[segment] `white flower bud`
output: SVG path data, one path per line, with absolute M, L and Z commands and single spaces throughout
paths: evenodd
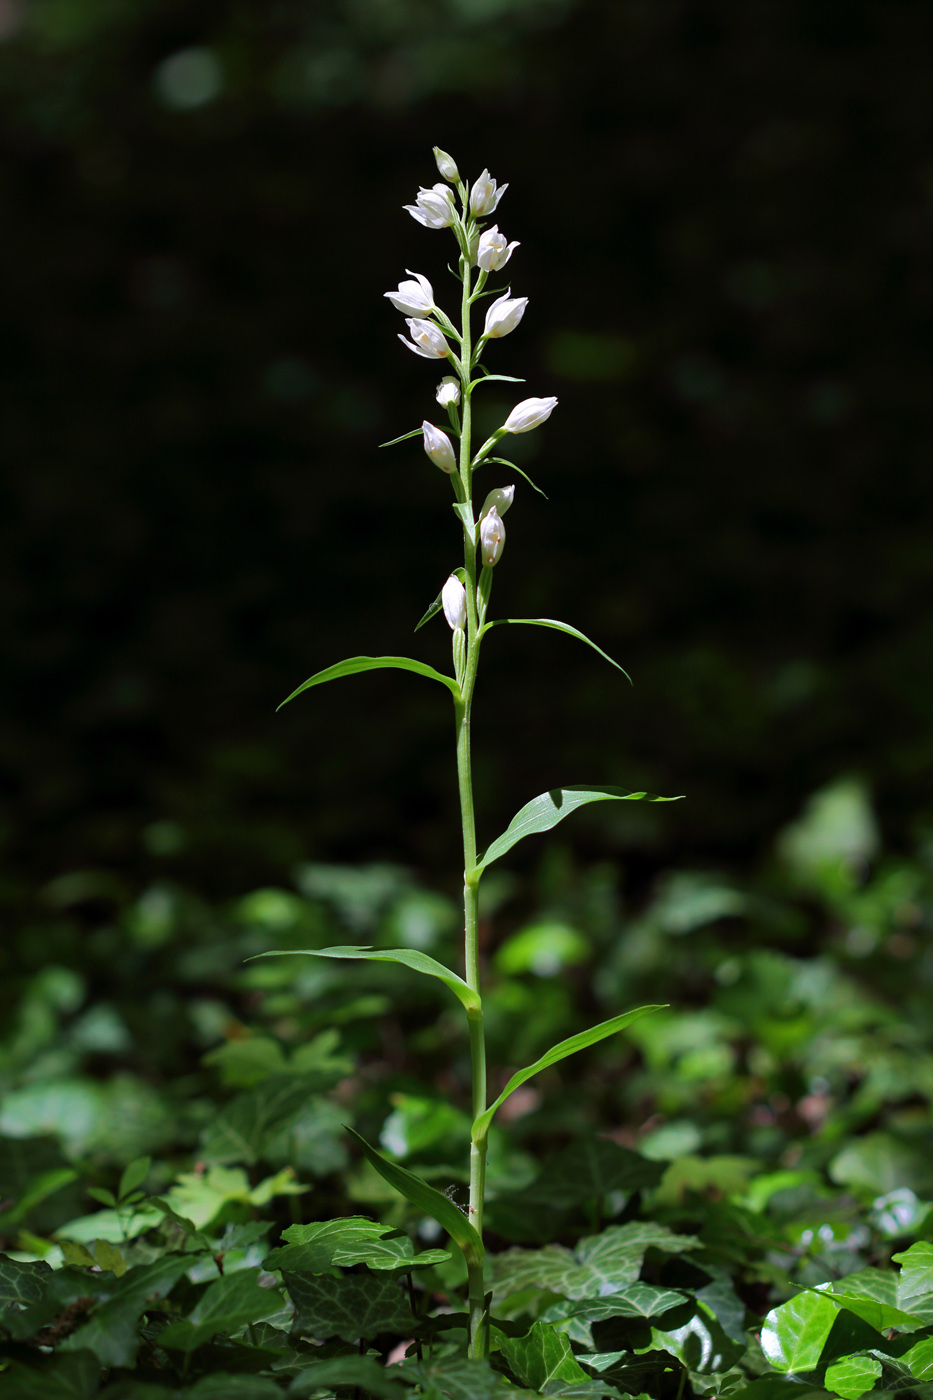
M 436 393 L 436 401 L 443 407 L 448 408 L 459 404 L 461 396 L 460 386 L 458 380 L 451 376 L 447 376 L 439 383 Z
M 383 294 L 399 312 L 413 316 L 423 316 L 431 313 L 436 309 L 433 296 L 433 289 L 428 279 L 421 275 L 406 269 L 414 280 L 400 282 L 397 291 Z
M 546 421 L 559 401 L 555 396 L 543 398 L 533 397 L 520 402 L 511 411 L 501 430 L 517 434 L 529 431 Z
M 490 176 L 488 169 L 484 170 L 472 188 L 470 198 L 470 210 L 475 217 L 480 218 L 493 213 L 509 185 L 503 185 L 501 189 L 497 189 L 496 180 Z
M 431 189 L 420 187 L 415 206 L 402 206 L 414 218 L 425 227 L 436 229 L 453 226 L 457 218 L 451 191 L 445 184 L 437 184 Z
M 480 268 L 488 273 L 499 270 L 505 266 L 515 248 L 521 245 L 516 240 L 508 244 L 504 235 L 500 233 L 496 225 L 482 234 L 479 240 L 476 260 Z
M 405 318 L 413 345 L 400 332 L 399 339 L 413 352 L 429 359 L 443 359 L 450 353 L 450 349 L 441 331 L 429 321 L 417 318 Z
M 456 459 L 451 441 L 447 434 L 427 421 L 423 421 L 422 427 L 424 442 L 424 449 L 431 461 L 447 474 L 452 473 L 456 468 Z
M 493 302 L 487 311 L 483 335 L 488 338 L 500 338 L 508 334 L 516 328 L 521 321 L 529 298 L 510 298 L 508 291 Z
M 483 563 L 487 566 L 493 566 L 501 555 L 505 540 L 505 533 L 504 524 L 497 510 L 494 505 L 482 519 L 480 525 L 480 544 Z
M 455 162 L 451 156 L 436 145 L 433 150 L 437 167 L 439 172 L 445 180 L 455 183 L 459 182 L 459 173 Z
M 456 575 L 452 574 L 444 584 L 441 596 L 444 614 L 452 630 L 463 629 L 466 622 L 466 594 L 464 586 Z
M 506 488 L 497 488 L 490 491 L 483 505 L 480 515 L 481 520 L 493 508 L 497 511 L 500 518 L 507 512 L 514 500 L 515 486 L 513 485 Z

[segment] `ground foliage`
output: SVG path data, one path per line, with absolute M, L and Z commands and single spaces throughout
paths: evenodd
M 457 1203 L 465 1197 L 470 1065 L 457 1009 L 444 986 L 396 964 L 309 959 L 243 960 L 272 946 L 400 945 L 456 964 L 456 906 L 397 866 L 300 866 L 293 887 L 265 888 L 218 906 L 166 880 L 129 894 L 102 872 L 71 873 L 47 886 L 5 952 L 0 1140 L 0 1394 L 6 1397 L 272 1400 L 281 1395 L 443 1396 L 472 1400 L 509 1394 L 750 1400 L 933 1394 L 933 1160 L 929 849 L 909 859 L 884 856 L 865 789 L 845 779 L 816 795 L 752 881 L 684 869 L 662 875 L 648 900 L 626 909 L 611 867 L 579 867 L 551 846 L 531 887 L 490 876 L 484 917 L 489 1058 L 506 1073 L 620 1004 L 652 999 L 672 1006 L 517 1090 L 491 1131 L 487 1245 L 492 1345 L 489 1364 L 464 1360 L 463 1261 L 444 1231 L 394 1193 L 353 1146 L 346 1124 Z

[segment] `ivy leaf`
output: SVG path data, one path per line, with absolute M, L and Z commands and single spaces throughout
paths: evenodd
M 499 619 L 485 624 L 478 635 L 482 637 L 491 628 L 502 625 L 537 625 L 552 628 L 566 633 L 582 641 L 606 660 L 623 674 L 632 684 L 630 675 L 619 664 L 580 631 L 572 626 L 557 620 L 544 618 L 530 619 L 516 619 Z
M 321 1339 L 336 1337 L 348 1342 L 354 1342 L 361 1338 L 372 1339 L 382 1334 L 410 1335 L 414 1321 L 409 1300 L 399 1284 L 391 1277 L 379 1277 L 373 1274 L 334 1277 L 284 1270 L 283 1279 L 296 1308 L 295 1326 L 303 1333 Z
M 480 1009 L 481 999 L 457 974 L 426 954 L 413 949 L 390 949 L 376 948 L 366 945 L 348 945 L 319 949 L 275 950 L 256 955 L 251 961 L 261 957 L 305 956 L 389 962 L 401 964 L 421 973 L 438 978 L 457 996 L 467 1011 Z
M 43 1297 L 45 1286 L 52 1272 L 51 1266 L 43 1261 L 31 1262 L 22 1262 L 0 1255 L 0 1303 L 13 1303 L 25 1307 L 37 1302 Z
M 94 1308 L 88 1320 L 59 1344 L 60 1351 L 87 1350 L 93 1352 L 102 1367 L 130 1367 L 134 1365 L 140 1342 L 138 1327 L 140 1317 L 151 1303 L 165 1298 L 191 1265 L 191 1256 L 168 1253 L 150 1264 L 136 1267 L 126 1272 L 121 1279 L 108 1283 L 109 1297 Z
M 482 1240 L 468 1219 L 448 1197 L 405 1168 L 386 1159 L 355 1131 L 347 1129 L 378 1173 L 403 1196 L 440 1224 L 463 1253 L 468 1263 L 480 1264 L 484 1256 Z
M 289 1396 L 305 1396 L 321 1390 L 330 1391 L 351 1389 L 361 1389 L 384 1400 L 401 1400 L 410 1392 L 373 1358 L 366 1356 L 345 1356 L 332 1358 L 307 1366 L 293 1380 L 288 1391 Z
M 786 1372 L 804 1372 L 813 1370 L 818 1366 L 822 1352 L 839 1312 L 838 1306 L 826 1293 L 809 1289 L 768 1312 L 761 1333 L 761 1345 L 767 1359 L 775 1370 Z
M 882 1374 L 882 1363 L 868 1353 L 864 1353 L 846 1357 L 828 1367 L 825 1374 L 825 1385 L 828 1390 L 834 1392 L 845 1400 L 860 1400 L 860 1397 L 873 1388 L 875 1382 Z
M 694 1375 L 706 1376 L 727 1371 L 746 1353 L 745 1342 L 736 1342 L 729 1338 L 710 1309 L 699 1303 L 696 1314 L 681 1326 L 673 1330 L 651 1329 L 652 1347 L 664 1350 L 675 1357 Z
M 883 1332 L 893 1328 L 905 1333 L 914 1332 L 933 1323 L 933 1291 L 911 1292 L 924 1277 L 923 1272 L 905 1267 L 899 1274 L 889 1270 L 869 1268 L 849 1274 L 834 1284 L 832 1294 L 834 1301 L 866 1322 L 877 1331 Z
M 649 1005 L 633 1009 L 558 1043 L 531 1065 L 515 1073 L 493 1104 L 475 1119 L 473 1126 L 473 1139 L 478 1142 L 485 1136 L 496 1111 L 514 1091 L 534 1075 L 568 1057 L 622 1030 L 640 1018 L 656 1010 L 665 1009 L 662 1005 Z
M 217 1333 L 231 1334 L 249 1323 L 258 1321 L 279 1311 L 283 1304 L 278 1290 L 263 1287 L 258 1283 L 259 1269 L 243 1269 L 225 1275 L 210 1284 L 186 1319 L 172 1323 L 159 1336 L 159 1346 L 188 1353 L 207 1342 Z
M 616 786 L 571 785 L 552 789 L 531 800 L 515 815 L 504 833 L 494 840 L 477 862 L 475 870 L 481 870 L 499 858 L 525 837 L 550 830 L 577 809 L 590 803 L 611 800 L 662 802 L 681 800 L 680 797 L 666 798 L 645 792 L 630 792 Z
M 500 1343 L 500 1350 L 510 1369 L 522 1385 L 541 1394 L 552 1394 L 566 1384 L 588 1383 L 591 1379 L 575 1359 L 567 1336 L 545 1322 L 536 1322 L 525 1336 L 518 1338 L 503 1337 Z
M 405 1378 L 420 1381 L 424 1396 L 444 1397 L 448 1400 L 522 1400 L 530 1395 L 528 1391 L 516 1388 L 503 1376 L 492 1369 L 487 1360 L 449 1357 L 421 1363 L 409 1362 L 399 1369 Z
M 261 1160 L 267 1144 L 284 1125 L 298 1116 L 313 1096 L 313 1085 L 291 1076 L 273 1076 L 258 1088 L 240 1094 L 224 1107 L 202 1134 L 203 1154 L 209 1161 L 222 1164 L 241 1163 L 252 1166 Z
M 277 708 L 278 711 L 299 695 L 310 688 L 345 676 L 378 669 L 391 668 L 409 671 L 438 681 L 449 689 L 457 700 L 460 696 L 460 690 L 455 678 L 443 674 L 426 664 L 413 659 L 395 656 L 384 656 L 378 657 L 358 656 L 349 658 L 315 674 L 292 692 Z
M 364 1262 L 372 1270 L 401 1272 L 445 1262 L 452 1257 L 446 1250 L 429 1250 L 416 1254 L 414 1245 L 409 1236 L 387 1225 L 361 1217 L 350 1217 L 342 1219 L 293 1225 L 282 1232 L 289 1243 L 271 1253 L 263 1262 L 263 1268 L 295 1272 L 324 1273 L 333 1266 L 348 1267 Z
M 933 1293 L 933 1243 L 926 1241 L 919 1241 L 900 1253 L 893 1255 L 893 1261 L 902 1265 L 898 1292 L 902 1307 L 906 1303 L 906 1299 Z
M 98 1393 L 100 1382 L 100 1364 L 93 1352 L 83 1351 L 68 1355 L 57 1355 L 45 1358 L 36 1366 L 27 1366 L 12 1360 L 3 1373 L 4 1392 L 12 1400 L 89 1400 Z
M 650 1246 L 668 1253 L 688 1252 L 700 1247 L 700 1241 L 692 1235 L 678 1235 L 661 1225 L 650 1222 L 633 1221 L 621 1226 L 610 1227 L 598 1235 L 582 1239 L 574 1250 L 558 1245 L 549 1245 L 539 1250 L 512 1249 L 492 1256 L 491 1264 L 497 1300 L 535 1286 L 574 1300 L 599 1298 L 614 1294 L 638 1281 L 645 1253 Z

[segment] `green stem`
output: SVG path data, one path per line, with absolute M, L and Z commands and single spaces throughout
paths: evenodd
M 470 730 L 472 700 L 478 666 L 480 642 L 476 592 L 477 588 L 476 544 L 464 531 L 464 562 L 467 609 L 467 656 L 460 701 L 456 704 L 457 762 L 461 812 L 464 868 L 464 942 L 465 980 L 472 989 L 479 992 L 478 875 L 474 874 L 477 856 L 472 781 Z M 462 349 L 461 354 L 462 412 L 459 473 L 467 502 L 471 502 L 471 430 L 470 371 L 472 348 L 470 317 L 471 276 L 468 259 L 462 259 Z M 470 1356 L 486 1356 L 485 1297 L 482 1262 L 468 1267 Z M 474 1119 L 486 1109 L 485 1039 L 482 1009 L 468 1014 L 472 1066 Z M 486 1141 L 471 1146 L 469 1219 L 482 1238 L 486 1156 Z

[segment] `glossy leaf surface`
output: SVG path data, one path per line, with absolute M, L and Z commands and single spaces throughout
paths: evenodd
M 584 1238 L 573 1251 L 561 1245 L 549 1245 L 537 1250 L 513 1249 L 491 1256 L 491 1265 L 497 1299 L 507 1297 L 531 1287 L 541 1288 L 569 1299 L 579 1300 L 606 1297 L 637 1283 L 647 1248 L 674 1254 L 693 1251 L 701 1246 L 696 1236 L 677 1234 L 662 1225 L 647 1221 L 634 1221 L 621 1226 L 611 1226 L 598 1235 Z
M 570 785 L 552 789 L 531 800 L 517 813 L 503 833 L 493 841 L 477 862 L 476 869 L 481 870 L 506 853 L 525 837 L 550 830 L 580 807 L 599 801 L 637 801 L 660 802 L 682 800 L 678 797 L 666 798 L 645 792 L 631 792 L 615 786 Z
M 503 1337 L 500 1344 L 501 1352 L 513 1373 L 521 1384 L 541 1394 L 549 1394 L 562 1385 L 587 1382 L 591 1379 L 582 1369 L 574 1357 L 568 1337 L 547 1323 L 536 1322 L 525 1336 L 518 1338 Z
M 349 658 L 315 674 L 294 690 L 276 709 L 281 708 L 306 690 L 329 681 L 353 674 L 387 668 L 406 670 L 437 681 L 446 686 L 457 699 L 460 693 L 456 680 L 419 661 L 399 656 L 384 656 L 380 657 L 358 656 Z
M 365 1217 L 346 1217 L 341 1219 L 293 1225 L 283 1231 L 284 1246 L 273 1251 L 263 1262 L 264 1269 L 323 1274 L 334 1266 L 349 1267 L 362 1263 L 377 1271 L 405 1272 L 445 1262 L 451 1257 L 447 1250 L 432 1249 L 417 1253 L 409 1236 Z
M 769 1312 L 761 1332 L 761 1345 L 766 1358 L 776 1370 L 784 1372 L 804 1372 L 813 1370 L 818 1366 L 822 1352 L 839 1312 L 838 1305 L 825 1294 L 814 1291 L 805 1291 Z
M 558 1043 L 531 1065 L 515 1073 L 492 1105 L 476 1118 L 473 1125 L 473 1137 L 475 1142 L 484 1137 L 496 1111 L 515 1090 L 536 1074 L 566 1058 L 622 1030 L 642 1017 L 655 1011 L 665 1009 L 660 1005 L 647 1005 L 629 1011 Z
M 882 1375 L 882 1366 L 880 1361 L 868 1354 L 863 1353 L 847 1357 L 828 1367 L 825 1376 L 826 1388 L 840 1396 L 844 1400 L 860 1400 L 861 1396 L 874 1387 L 875 1381 Z
M 478 1009 L 481 1004 L 479 996 L 457 974 L 426 954 L 412 949 L 383 949 L 360 945 L 347 945 L 322 949 L 276 950 L 257 955 L 257 957 L 307 956 L 397 963 L 442 981 L 457 997 L 467 1010 Z

